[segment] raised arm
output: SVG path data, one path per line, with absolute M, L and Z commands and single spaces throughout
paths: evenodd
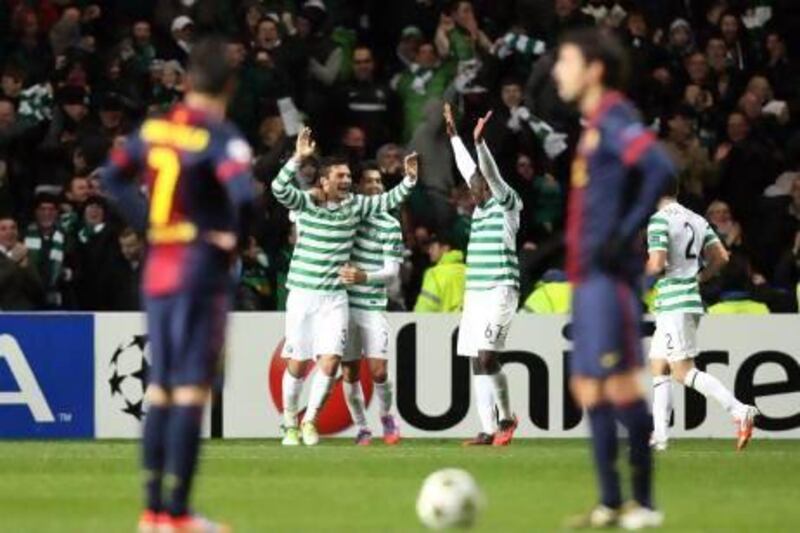
M 379 195 L 371 196 L 355 195 L 357 212 L 363 217 L 368 217 L 378 213 L 390 211 L 400 205 L 409 195 L 417 182 L 418 174 L 418 161 L 419 157 L 417 153 L 412 153 L 404 158 L 405 176 L 402 182 L 389 191 Z
M 512 210 L 520 207 L 517 196 L 514 192 L 503 179 L 489 148 L 484 141 L 483 137 L 483 133 L 485 126 L 493 114 L 490 110 L 485 116 L 480 118 L 477 123 L 473 133 L 478 156 L 479 168 L 489 187 L 493 196 L 504 209 L 508 210 Z
M 147 216 L 148 210 L 146 197 L 142 194 L 137 177 L 143 156 L 144 147 L 136 134 L 132 134 L 126 141 L 123 147 L 114 149 L 111 153 L 109 159 L 100 171 L 100 179 L 102 188 L 133 228 L 140 232 L 144 232 L 147 227 Z
M 296 175 L 298 167 L 303 159 L 312 156 L 316 146 L 311 136 L 311 132 L 309 128 L 304 128 L 299 134 L 296 143 L 296 149 L 292 158 L 283 166 L 278 175 L 273 181 L 271 187 L 273 193 L 276 199 L 289 210 L 295 211 L 304 209 L 312 203 L 308 193 L 302 191 L 294 185 L 293 181 Z
M 443 114 L 447 131 L 454 154 L 459 172 L 462 177 L 469 187 L 470 181 L 476 171 L 477 167 L 462 140 L 457 134 L 455 123 L 450 104 L 446 102 L 443 108 Z

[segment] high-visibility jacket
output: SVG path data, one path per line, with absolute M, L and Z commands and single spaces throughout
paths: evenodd
M 453 312 L 462 310 L 463 306 L 466 276 L 466 267 L 464 263 L 464 253 L 459 250 L 452 250 L 444 254 L 435 266 L 431 267 L 425 272 L 421 290 L 414 308 L 414 312 Z
M 566 281 L 539 282 L 526 300 L 523 307 L 526 312 L 541 314 L 567 314 L 571 312 L 572 292 L 572 287 L 570 283 Z
M 709 307 L 708 314 L 770 314 L 769 306 L 751 299 L 745 293 L 736 293 L 728 296 L 723 295 L 720 302 Z

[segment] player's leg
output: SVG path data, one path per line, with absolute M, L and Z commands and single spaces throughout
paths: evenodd
M 149 406 L 142 433 L 142 459 L 145 499 L 145 509 L 139 521 L 139 533 L 155 533 L 163 517 L 165 510 L 162 498 L 162 480 L 165 466 L 167 441 L 166 437 L 171 401 L 169 390 L 169 332 L 165 320 L 170 312 L 171 300 L 166 298 L 146 300 L 147 321 L 151 358 L 151 366 L 148 378 L 149 383 L 146 393 L 146 399 Z
M 390 445 L 396 445 L 400 440 L 399 427 L 392 413 L 393 397 L 392 383 L 389 378 L 388 369 L 389 326 L 385 315 L 380 312 L 363 311 L 353 310 L 356 320 L 360 325 L 359 331 L 361 336 L 363 349 L 366 356 L 375 391 L 379 406 L 379 411 L 382 425 L 384 442 Z
M 668 443 L 668 428 L 669 420 L 672 409 L 672 381 L 667 360 L 668 354 L 668 347 L 673 344 L 666 322 L 666 315 L 658 315 L 656 319 L 656 330 L 652 339 L 649 354 L 653 393 L 653 402 L 652 407 L 654 428 L 651 443 L 656 450 L 666 450 Z
M 737 425 L 737 450 L 744 450 L 752 436 L 755 417 L 760 413 L 756 407 L 744 404 L 735 398 L 731 391 L 724 386 L 715 376 L 697 369 L 692 359 L 675 361 L 670 365 L 675 379 L 681 382 L 687 387 L 697 391 L 706 397 L 715 399 L 732 417 Z
M 285 333 L 286 338 L 282 355 L 286 361 L 286 368 L 282 377 L 283 428 L 284 434 L 282 444 L 286 446 L 295 446 L 300 444 L 300 437 L 298 421 L 299 406 L 304 380 L 313 357 L 311 342 L 312 324 L 312 316 L 309 311 L 315 305 L 314 295 L 301 290 L 292 290 L 289 295 L 287 302 Z
M 499 421 L 493 444 L 497 446 L 509 445 L 517 426 L 517 421 L 511 412 L 507 377 L 503 371 L 498 355 L 504 349 L 512 319 L 517 310 L 518 296 L 516 289 L 511 287 L 499 287 L 489 292 L 487 296 L 491 301 L 490 321 L 485 325 L 482 348 L 479 352 L 478 357 L 480 364 L 487 373 L 491 381 Z
M 284 436 L 281 443 L 285 446 L 296 446 L 300 444 L 300 437 L 298 421 L 299 406 L 304 380 L 311 362 L 311 359 L 303 360 L 293 359 L 286 359 L 286 367 L 282 379 L 283 428 Z
M 627 507 L 620 516 L 620 524 L 626 528 L 657 527 L 663 522 L 663 515 L 655 510 L 652 494 L 652 451 L 649 442 L 653 427 L 653 420 L 642 389 L 639 376 L 642 363 L 641 342 L 639 337 L 641 312 L 638 296 L 628 283 L 617 281 L 614 285 L 614 295 L 609 295 L 610 300 L 616 303 L 614 327 L 610 329 L 614 334 L 609 339 L 616 337 L 616 353 L 620 355 L 618 362 L 610 366 L 610 373 L 604 383 L 604 397 L 613 404 L 617 420 L 627 429 L 629 448 L 629 462 L 634 505 Z
M 358 430 L 356 438 L 356 444 L 363 446 L 371 444 L 371 440 L 372 434 L 368 426 L 366 415 L 365 401 L 363 392 L 360 381 L 360 373 L 361 359 L 356 359 L 348 358 L 348 360 L 342 360 L 342 375 L 345 400 L 352 419 Z
M 320 441 L 316 426 L 317 418 L 331 391 L 335 382 L 338 369 L 347 344 L 347 336 L 349 324 L 348 301 L 346 292 L 339 294 L 325 295 L 320 301 L 320 305 L 313 319 L 313 350 L 317 357 L 317 371 L 312 379 L 309 401 L 301 429 L 303 441 L 306 445 L 315 445 Z
M 211 385 L 220 371 L 229 297 L 224 293 L 180 294 L 170 322 L 174 360 L 170 371 L 172 387 L 171 404 L 167 433 L 167 447 L 165 473 L 165 484 L 167 488 L 166 506 L 174 531 L 229 531 L 227 527 L 209 522 L 191 512 L 189 502 L 199 457 L 203 413 L 210 396 Z
M 477 331 L 480 326 L 476 321 L 477 311 L 480 307 L 476 301 L 477 295 L 472 291 L 467 291 L 465 297 L 464 308 L 459 326 L 457 344 L 457 353 L 461 356 L 471 358 L 471 364 L 473 379 L 473 389 L 481 430 L 474 438 L 464 442 L 465 446 L 482 445 L 492 445 L 494 434 L 497 430 L 497 419 L 495 409 L 495 399 L 490 377 L 482 370 L 478 360 L 479 341 Z

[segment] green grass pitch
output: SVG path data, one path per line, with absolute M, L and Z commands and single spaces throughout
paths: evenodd
M 407 440 L 393 449 L 378 443 L 369 448 L 354 447 L 349 440 L 327 440 L 316 448 L 285 449 L 271 441 L 214 441 L 204 448 L 200 478 L 196 486 L 195 507 L 210 516 L 231 522 L 237 532 L 372 532 L 421 532 L 414 511 L 415 497 L 424 477 L 433 470 L 450 466 L 465 468 L 475 476 L 488 498 L 488 507 L 479 519 L 478 532 L 558 531 L 565 516 L 586 509 L 594 502 L 595 489 L 586 440 L 517 440 L 508 448 L 462 448 L 457 441 Z M 139 506 L 138 448 L 136 442 L 13 442 L 0 442 L 0 532 L 104 532 L 134 532 Z M 800 531 L 800 441 L 753 441 L 746 453 L 735 453 L 732 441 L 675 441 L 668 452 L 657 456 L 656 499 L 666 514 L 666 531 L 760 531 L 779 532 Z

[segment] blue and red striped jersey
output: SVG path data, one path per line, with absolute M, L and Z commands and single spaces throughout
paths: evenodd
M 139 230 L 146 230 L 149 247 L 143 282 L 145 294 L 152 296 L 164 295 L 191 288 L 206 289 L 223 286 L 230 281 L 230 256 L 203 239 L 211 231 L 240 232 L 241 214 L 255 198 L 251 180 L 251 148 L 232 124 L 214 118 L 202 111 L 179 104 L 164 116 L 146 119 L 136 132 L 129 136 L 124 145 L 113 150 L 102 174 L 102 182 L 130 223 Z
M 609 269 L 599 258 L 602 248 L 614 240 L 623 244 L 623 251 L 613 273 L 632 279 L 639 276 L 643 269 L 643 249 L 639 242 L 638 233 L 655 207 L 674 169 L 666 153 L 659 145 L 654 134 L 643 125 L 632 105 L 618 92 L 607 92 L 593 116 L 589 118 L 581 137 L 573 163 L 568 211 L 566 238 L 567 250 L 567 272 L 571 282 L 579 282 L 590 274 Z

